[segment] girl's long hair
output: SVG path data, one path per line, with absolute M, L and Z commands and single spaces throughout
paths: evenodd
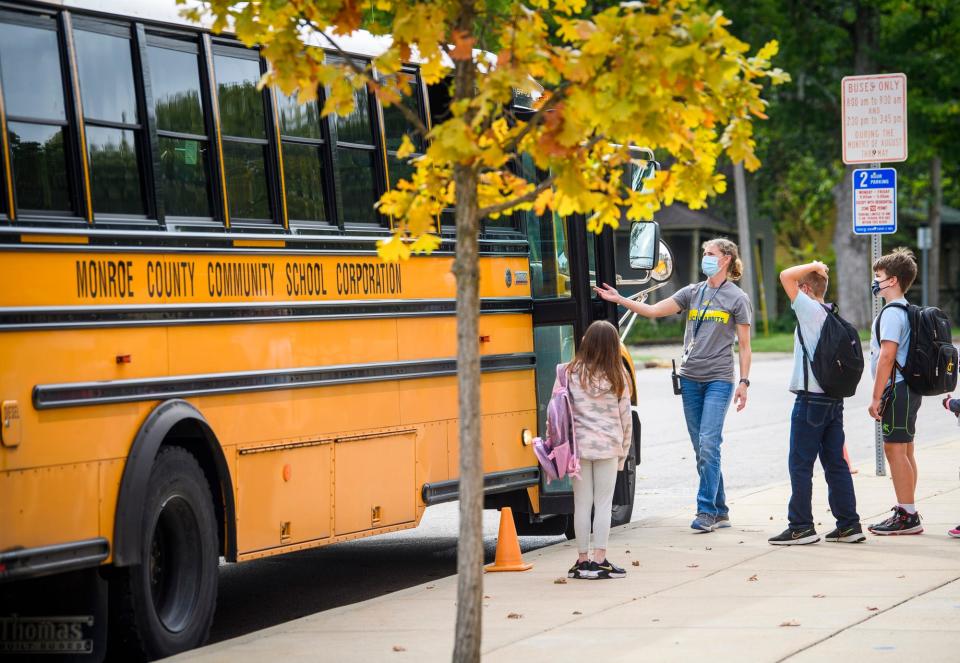
M 626 376 L 620 353 L 620 341 L 617 329 L 609 321 L 595 321 L 589 326 L 569 367 L 571 372 L 577 375 L 582 385 L 596 384 L 604 377 L 611 385 L 611 392 L 620 397 L 626 389 Z

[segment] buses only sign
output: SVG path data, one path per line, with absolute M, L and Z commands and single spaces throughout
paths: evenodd
M 842 79 L 842 121 L 843 163 L 856 164 L 906 161 L 907 157 L 907 79 L 903 73 L 877 75 L 849 76 Z

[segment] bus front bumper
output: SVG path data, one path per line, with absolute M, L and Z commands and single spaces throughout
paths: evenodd
M 14 549 L 0 552 L 0 582 L 27 579 L 97 566 L 109 556 L 109 542 L 103 537 L 65 543 L 29 548 Z

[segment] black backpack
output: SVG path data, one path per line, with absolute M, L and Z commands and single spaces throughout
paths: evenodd
M 886 309 L 893 307 L 900 308 L 906 311 L 910 326 L 911 336 L 905 364 L 901 366 L 895 362 L 895 367 L 900 371 L 908 385 L 914 390 L 925 396 L 939 395 L 953 391 L 957 384 L 957 372 L 958 350 L 952 343 L 951 324 L 949 318 L 937 307 L 922 307 L 910 304 L 892 303 L 883 307 L 875 322 L 875 335 L 879 343 L 880 335 L 880 319 Z
M 808 390 L 808 362 L 817 381 L 827 396 L 839 399 L 854 396 L 864 369 L 864 360 L 861 342 L 857 329 L 838 315 L 837 307 L 824 306 L 828 314 L 821 329 L 821 335 L 812 359 L 808 357 L 799 324 L 797 330 L 804 361 L 804 389 Z

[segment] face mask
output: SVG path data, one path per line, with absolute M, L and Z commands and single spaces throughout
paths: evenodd
M 873 295 L 875 296 L 879 295 L 881 291 L 891 286 L 887 286 L 881 287 L 880 285 L 882 282 L 890 280 L 893 277 L 889 277 L 881 281 L 882 280 L 874 280 L 871 285 L 871 290 Z
M 701 266 L 701 270 L 707 277 L 711 277 L 715 275 L 719 272 L 719 261 L 716 256 L 702 256 Z

